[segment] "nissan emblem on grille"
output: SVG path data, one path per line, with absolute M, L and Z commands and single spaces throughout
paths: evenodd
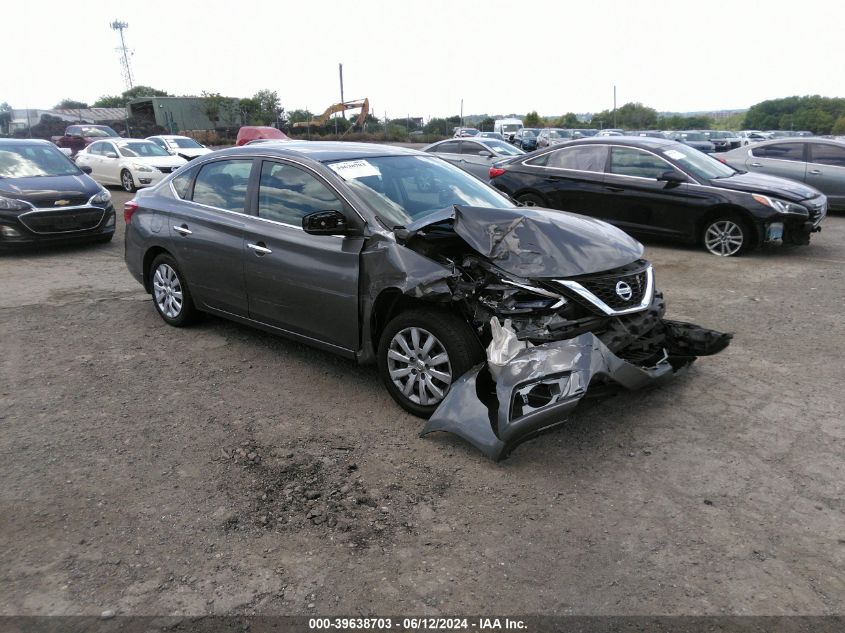
M 632 287 L 627 283 L 623 281 L 618 281 L 615 287 L 616 294 L 622 299 L 626 301 L 630 300 L 633 295 Z

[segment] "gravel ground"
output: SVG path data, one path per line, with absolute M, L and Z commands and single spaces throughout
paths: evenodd
M 736 333 L 732 346 L 720 356 L 701 359 L 686 376 L 653 392 L 621 395 L 577 411 L 568 424 L 518 448 L 505 463 L 492 464 L 471 447 L 448 435 L 419 439 L 420 422 L 399 410 L 379 384 L 375 370 L 213 317 L 186 331 L 167 327 L 123 266 L 122 225 L 112 244 L 0 255 L 0 323 L 3 335 L 0 359 L 0 614 L 288 614 L 410 614 L 507 613 L 562 614 L 842 614 L 845 583 L 842 350 L 845 345 L 845 216 L 832 216 L 810 247 L 767 251 L 725 261 L 691 248 L 652 243 L 646 247 L 669 306 L 669 316 Z M 129 196 L 114 192 L 118 210 Z

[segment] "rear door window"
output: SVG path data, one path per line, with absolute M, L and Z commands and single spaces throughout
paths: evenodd
M 674 167 L 662 159 L 650 153 L 635 148 L 623 147 L 612 147 L 609 173 L 620 175 L 643 178 L 656 179 L 668 171 L 674 171 Z
M 794 161 L 804 161 L 804 143 L 796 143 L 777 143 L 769 145 L 752 148 L 752 155 L 756 157 L 763 158 Z
M 437 147 L 432 150 L 437 153 L 446 153 L 459 154 L 459 141 L 448 141 L 437 146 Z
M 192 200 L 197 203 L 239 213 L 245 213 L 247 189 L 252 166 L 252 160 L 224 160 L 208 163 L 202 166 L 194 184 Z
M 845 167 L 845 147 L 841 147 L 833 144 L 810 144 L 811 156 L 811 162 L 821 164 L 839 167 Z
M 481 151 L 490 151 L 479 143 L 464 141 L 461 144 L 461 148 L 460 153 L 465 154 L 478 156 Z
M 562 169 L 597 172 L 603 172 L 606 164 L 608 147 L 604 145 L 585 145 L 581 146 L 568 147 L 550 153 L 546 166 Z

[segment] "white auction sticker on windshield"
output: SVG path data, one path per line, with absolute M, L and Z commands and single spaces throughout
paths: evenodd
M 380 176 L 380 172 L 377 167 L 365 160 L 354 160 L 332 163 L 327 165 L 341 177 L 345 179 L 355 179 L 373 176 Z
M 686 155 L 678 150 L 671 149 L 662 152 L 667 156 L 675 160 L 681 160 L 686 158 Z

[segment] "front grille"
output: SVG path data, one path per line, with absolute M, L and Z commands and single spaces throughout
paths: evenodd
M 41 234 L 62 233 L 90 230 L 98 226 L 102 220 L 105 213 L 103 209 L 92 209 L 72 210 L 70 211 L 39 211 L 27 213 L 19 216 L 20 221 L 32 232 Z
M 650 265 L 642 259 L 629 265 L 613 270 L 593 275 L 587 275 L 557 282 L 571 291 L 573 298 L 592 310 L 607 314 L 643 309 L 643 305 L 651 301 L 651 297 L 645 295 L 654 291 L 649 282 L 651 278 Z
M 809 212 L 809 219 L 816 227 L 825 216 L 827 204 L 825 196 L 820 196 L 806 201 L 804 202 Z
M 179 168 L 177 167 L 156 167 L 157 170 L 163 173 L 168 174 Z
M 581 285 L 607 305 L 616 310 L 629 308 L 637 305 L 642 302 L 646 287 L 646 270 L 634 274 L 620 275 L 613 275 L 605 277 L 597 277 L 578 280 Z M 630 288 L 630 297 L 626 287 Z
M 44 209 L 49 209 L 53 208 L 58 209 L 75 206 L 83 206 L 87 204 L 91 195 L 78 195 L 58 196 L 54 196 L 33 201 L 33 203 L 37 208 Z M 62 204 L 55 204 L 59 202 Z

